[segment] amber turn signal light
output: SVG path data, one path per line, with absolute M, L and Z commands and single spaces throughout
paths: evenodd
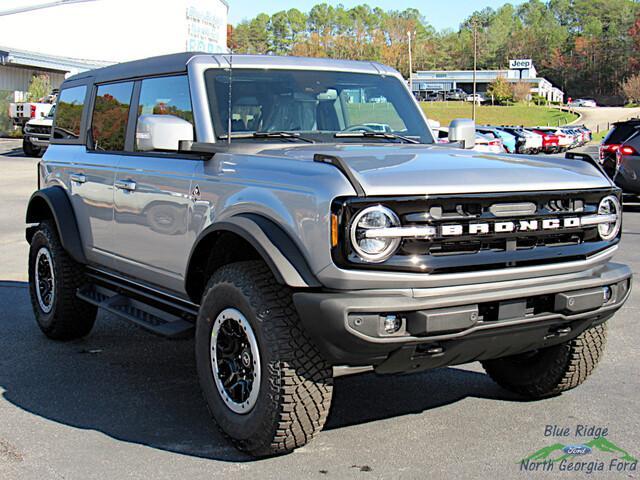
M 338 244 L 338 218 L 336 214 L 332 214 L 331 217 L 331 244 L 332 248 L 337 246 Z

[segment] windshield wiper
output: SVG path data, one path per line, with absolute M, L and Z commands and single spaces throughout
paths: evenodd
M 420 141 L 406 136 L 391 133 L 379 132 L 366 132 L 338 132 L 333 136 L 336 138 L 379 138 L 393 140 L 400 140 L 406 143 L 418 144 L 422 143 Z
M 279 138 L 297 140 L 303 141 L 309 143 L 315 143 L 315 141 L 301 136 L 298 132 L 280 131 L 264 132 L 258 131 L 260 132 L 247 132 L 231 133 L 231 139 L 261 138 Z M 225 134 L 218 136 L 218 139 L 225 140 L 229 138 L 230 135 Z

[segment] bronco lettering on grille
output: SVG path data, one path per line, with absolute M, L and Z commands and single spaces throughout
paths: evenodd
M 440 230 L 442 236 L 449 236 L 476 235 L 495 233 L 530 232 L 545 230 L 554 230 L 574 228 L 580 227 L 580 219 L 576 217 L 571 217 L 562 219 L 552 218 L 541 220 L 531 220 L 509 221 L 490 223 L 472 223 L 467 225 L 457 224 L 453 224 L 443 225 Z

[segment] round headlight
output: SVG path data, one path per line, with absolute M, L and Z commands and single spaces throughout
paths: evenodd
M 602 199 L 597 210 L 599 215 L 615 215 L 616 218 L 614 222 L 608 223 L 603 223 L 598 225 L 598 233 L 603 240 L 608 241 L 616 237 L 620 231 L 622 219 L 622 209 L 619 201 L 617 197 L 613 195 L 611 195 Z
M 350 229 L 350 236 L 352 247 L 358 256 L 367 262 L 380 263 L 385 261 L 394 254 L 400 243 L 400 238 L 383 236 L 376 237 L 366 233 L 373 230 L 396 227 L 401 224 L 396 214 L 388 208 L 381 205 L 377 205 L 363 209 L 353 218 Z

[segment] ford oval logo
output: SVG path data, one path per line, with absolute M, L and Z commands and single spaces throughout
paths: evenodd
M 563 452 L 567 454 L 576 456 L 588 454 L 592 452 L 592 450 L 589 446 L 585 445 L 568 445 L 563 448 Z

